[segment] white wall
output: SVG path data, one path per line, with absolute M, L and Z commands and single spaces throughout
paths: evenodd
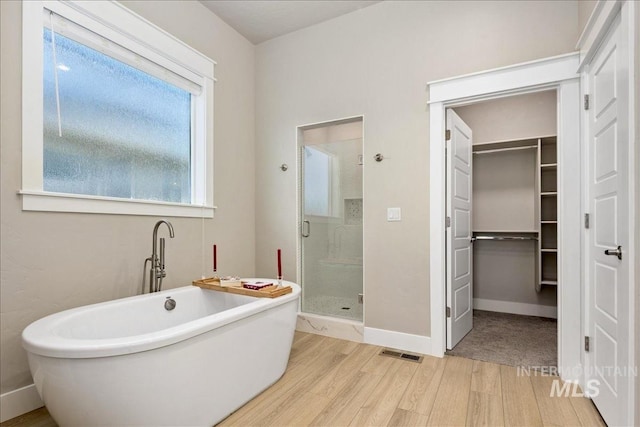
M 283 248 L 285 277 L 296 278 L 296 252 L 298 237 L 296 198 L 296 175 L 293 167 L 285 175 L 276 168 L 282 163 L 296 164 L 295 126 L 364 114 L 364 186 L 365 326 L 425 336 L 430 336 L 428 224 L 429 149 L 426 82 L 434 80 L 555 55 L 573 51 L 578 35 L 578 10 L 576 1 L 534 2 L 414 2 L 394 1 L 381 3 L 257 46 L 256 69 L 256 170 L 256 263 L 258 275 L 272 271 L 270 254 L 278 247 Z M 386 222 L 386 207 L 402 207 L 402 222 Z M 372 160 L 375 153 L 382 153 L 386 159 L 379 164 Z
M 21 198 L 15 193 L 21 186 L 21 2 L 4 0 L 0 3 L 1 25 L 1 127 L 0 294 L 1 338 L 0 345 L 2 394 L 32 383 L 25 354 L 21 347 L 20 334 L 29 323 L 48 314 L 72 307 L 136 294 L 141 287 L 143 260 L 150 255 L 152 227 L 159 218 L 131 216 L 32 212 L 21 212 Z M 175 239 L 167 239 L 167 276 L 163 287 L 169 288 L 190 284 L 191 279 L 201 277 L 203 260 L 205 273 L 211 270 L 211 243 L 218 243 L 219 266 L 223 273 L 253 276 L 255 267 L 254 252 L 255 179 L 254 174 L 254 46 L 198 2 L 143 1 L 124 3 L 128 7 L 218 62 L 216 67 L 215 108 L 215 203 L 218 207 L 213 220 L 169 218 L 175 229 Z M 203 231 L 205 243 L 204 258 L 201 241 Z
M 534 138 L 557 134 L 557 108 L 556 91 L 545 91 L 522 95 L 502 98 L 455 108 L 456 113 L 470 126 L 473 132 L 473 144 L 489 142 Z

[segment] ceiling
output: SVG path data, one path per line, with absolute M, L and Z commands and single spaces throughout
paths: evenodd
M 351 12 L 374 4 L 380 1 L 313 1 L 309 0 L 295 1 L 287 0 L 283 1 L 273 0 L 250 1 L 238 0 L 202 0 L 200 2 L 255 45 L 274 38 Z

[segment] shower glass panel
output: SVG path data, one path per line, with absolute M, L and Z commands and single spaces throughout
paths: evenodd
M 358 119 L 300 128 L 301 184 L 301 282 L 303 290 L 302 305 L 303 312 L 362 321 L 363 307 L 359 297 L 363 291 L 363 241 L 362 152 L 363 148 L 362 121 Z

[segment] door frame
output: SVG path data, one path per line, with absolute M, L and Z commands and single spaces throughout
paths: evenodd
M 365 128 L 365 114 L 359 114 L 357 115 L 349 116 L 297 125 L 295 129 L 296 135 L 296 171 L 296 247 L 296 283 L 301 285 L 301 296 L 298 306 L 298 315 L 313 316 L 317 318 L 323 318 L 325 323 L 332 325 L 336 323 L 340 324 L 348 320 L 310 313 L 307 313 L 302 310 L 302 303 L 305 292 L 303 269 L 304 268 L 303 249 L 302 223 L 304 215 L 304 191 L 303 150 L 304 146 L 302 134 L 304 130 L 309 129 L 356 122 L 360 122 L 362 129 L 362 146 L 364 154 Z M 365 265 L 366 237 L 363 231 L 363 260 L 362 293 L 364 296 L 366 283 L 364 272 Z M 349 337 L 344 339 L 354 340 L 354 336 L 349 334 L 345 335 L 335 331 L 328 335 L 340 338 Z M 355 322 L 364 324 L 366 313 L 363 299 L 363 318 L 361 322 Z M 364 202 L 364 175 L 367 169 L 363 168 L 363 204 Z M 280 167 L 284 172 L 289 167 L 285 164 Z M 364 231 L 365 221 L 363 217 L 363 229 Z M 285 170 L 282 166 L 286 166 Z
M 561 377 L 566 381 L 576 381 L 583 385 L 582 364 L 582 293 L 581 289 L 582 269 L 581 259 L 582 237 L 582 172 L 575 173 L 575 159 L 581 159 L 580 134 L 580 82 L 578 73 L 579 53 L 572 53 L 428 83 L 430 93 L 429 108 L 430 132 L 430 235 L 429 244 L 430 256 L 431 354 L 442 357 L 446 349 L 446 321 L 445 317 L 446 297 L 446 242 L 445 213 L 446 204 L 445 167 L 445 109 L 478 102 L 546 90 L 557 90 L 558 176 L 559 197 L 558 202 L 558 330 L 558 369 Z

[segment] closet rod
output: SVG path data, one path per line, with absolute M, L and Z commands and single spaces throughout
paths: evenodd
M 533 240 L 537 241 L 538 239 L 537 237 L 529 236 L 473 236 L 470 241 L 481 240 L 498 240 L 502 241 L 507 240 L 514 240 L 518 241 L 525 240 Z
M 482 154 L 500 152 L 518 150 L 533 148 L 537 148 L 537 145 L 531 145 L 529 146 L 515 147 L 486 150 L 478 151 L 473 151 L 473 154 Z

